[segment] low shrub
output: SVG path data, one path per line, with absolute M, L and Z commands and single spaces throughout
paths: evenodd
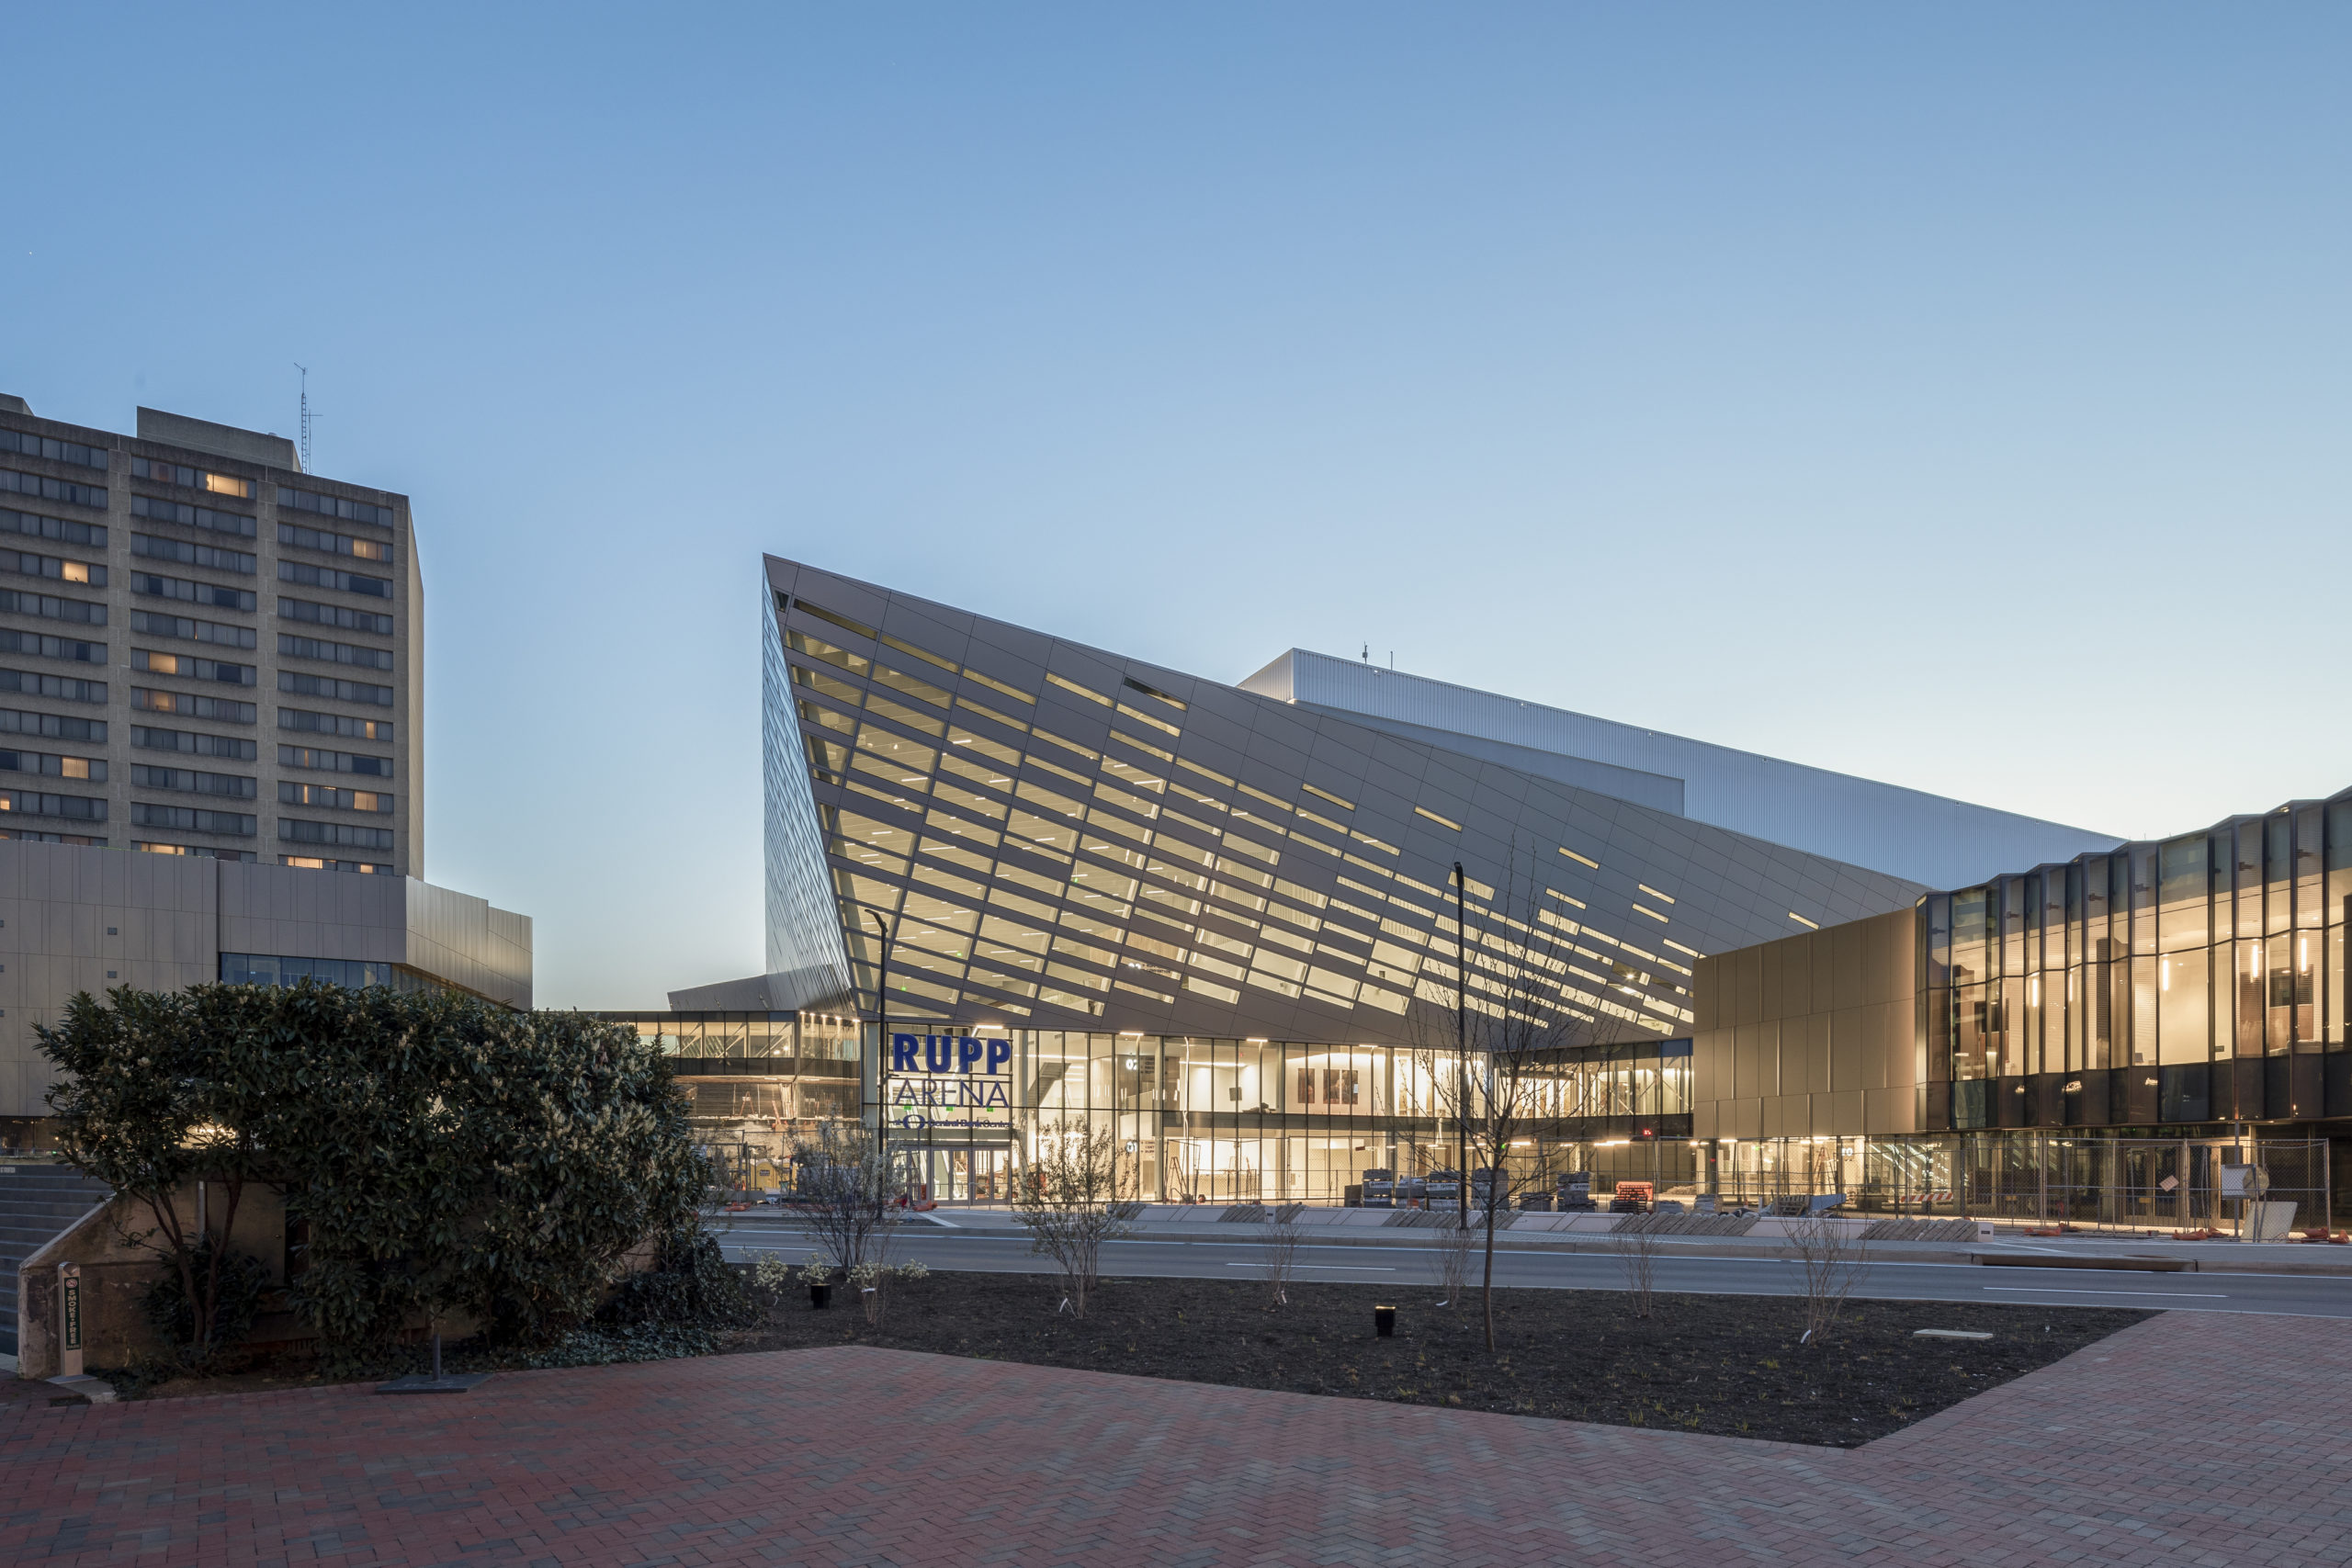
M 684 1325 L 708 1329 L 753 1325 L 763 1315 L 741 1271 L 726 1261 L 717 1239 L 691 1224 L 666 1237 L 653 1269 L 626 1277 L 597 1315 L 599 1324 L 611 1325 Z

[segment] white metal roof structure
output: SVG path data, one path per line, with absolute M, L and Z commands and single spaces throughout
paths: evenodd
M 2120 838 L 1295 648 L 1238 683 L 1242 690 L 1792 848 L 1939 888 L 1971 886 L 2012 866 L 2065 860 L 2114 848 Z

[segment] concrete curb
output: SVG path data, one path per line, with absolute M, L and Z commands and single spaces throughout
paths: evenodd
M 1996 1258 L 2006 1267 L 2035 1267 L 2030 1259 L 2046 1253 L 2052 1268 L 2119 1267 L 2123 1252 L 2087 1251 L 2087 1246 L 2132 1247 L 2183 1271 L 2352 1277 L 2352 1257 L 2246 1256 L 2236 1242 L 2181 1243 L 2116 1237 L 2113 1241 L 2082 1244 L 2080 1251 L 2036 1241 L 2031 1251 L 2008 1251 L 1982 1243 L 1959 1247 L 1928 1243 L 1860 1242 L 1863 1258 L 1870 1262 L 1959 1265 L 1982 1264 Z M 1664 1235 L 1656 1238 L 1661 1257 L 1720 1258 L 1795 1262 L 1800 1255 L 1785 1242 Z M 1306 1226 L 1304 1247 L 1428 1249 L 1440 1233 L 1432 1230 Z M 1616 1256 L 1610 1236 L 1600 1234 L 1500 1232 L 1496 1233 L 1496 1252 L 1546 1256 L 1565 1253 Z M 1138 1226 L 1133 1239 L 1169 1243 L 1250 1246 L 1258 1241 L 1262 1226 L 1248 1224 L 1193 1223 Z M 797 1241 L 808 1233 L 796 1222 L 778 1216 L 747 1226 L 737 1215 L 720 1230 L 745 1247 L 757 1247 L 763 1235 Z M 918 1234 L 974 1237 L 1019 1235 L 1017 1224 L 967 1221 L 953 1231 L 924 1226 Z M 2274 1244 L 2262 1247 L 2265 1254 L 2291 1254 L 2303 1248 Z

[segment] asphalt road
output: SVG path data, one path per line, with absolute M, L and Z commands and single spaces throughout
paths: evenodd
M 1853 1294 L 1875 1299 L 2022 1303 L 2352 1318 L 2352 1277 L 1992 1268 L 1968 1264 L 1878 1263 L 1865 1266 Z M 1143 1238 L 1107 1244 L 1103 1266 L 1106 1276 L 1244 1278 L 1259 1268 L 1259 1248 L 1253 1242 Z M 1657 1258 L 1656 1289 L 1668 1292 L 1760 1295 L 1796 1294 L 1801 1287 L 1797 1263 L 1776 1259 L 1667 1253 Z M 1426 1286 L 1436 1280 L 1435 1247 L 1304 1245 L 1295 1277 L 1307 1280 Z M 1028 1251 L 1027 1238 L 909 1228 L 897 1233 L 892 1256 L 921 1260 L 933 1269 L 1042 1273 L 1049 1265 Z M 1616 1291 L 1623 1288 L 1623 1264 L 1611 1254 L 1498 1247 L 1496 1282 L 1515 1287 Z M 770 1249 L 798 1260 L 810 1246 L 805 1234 L 780 1224 L 737 1227 L 723 1238 L 729 1257 L 740 1261 Z

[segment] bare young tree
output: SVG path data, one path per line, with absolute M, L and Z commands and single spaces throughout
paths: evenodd
M 1102 1246 L 1130 1234 L 1130 1228 L 1114 1210 L 1120 1197 L 1117 1164 L 1119 1143 L 1110 1129 L 1086 1122 L 1062 1121 L 1039 1129 L 1032 1159 L 1014 1182 L 1012 1207 L 1016 1220 L 1032 1233 L 1032 1251 L 1053 1260 L 1062 1286 L 1063 1303 L 1076 1318 L 1084 1318 L 1100 1269 Z
M 1443 1213 L 1438 1218 L 1441 1228 L 1433 1247 L 1431 1264 L 1436 1284 L 1443 1295 L 1439 1304 L 1453 1307 L 1461 1301 L 1471 1274 L 1477 1230 L 1473 1225 L 1461 1223 L 1458 1213 Z
M 1826 1215 L 1790 1221 L 1787 1229 L 1791 1244 L 1799 1258 L 1806 1343 L 1816 1343 L 1827 1336 L 1859 1280 L 1867 1258 L 1859 1227 Z
M 1287 1305 L 1287 1291 L 1295 1275 L 1299 1251 L 1305 1238 L 1305 1229 L 1298 1222 L 1302 1204 L 1285 1202 L 1269 1211 L 1260 1236 L 1261 1274 L 1267 1287 L 1270 1306 Z
M 1661 1248 L 1659 1233 L 1648 1222 L 1652 1216 L 1626 1216 L 1611 1234 L 1611 1247 L 1621 1262 L 1629 1303 L 1636 1318 L 1648 1318 L 1654 1311 L 1656 1266 Z
M 887 1264 L 889 1227 L 901 1186 L 876 1132 L 858 1122 L 830 1119 L 818 1122 L 813 1135 L 797 1139 L 794 1145 L 795 1188 L 787 1204 L 814 1233 L 820 1262 L 847 1278 L 861 1269 Z
M 1468 1168 L 1463 1170 L 1459 1218 L 1483 1231 L 1482 1294 L 1487 1348 L 1495 1350 L 1493 1286 L 1495 1234 L 1516 1192 L 1531 1185 L 1547 1164 L 1513 1154 L 1533 1139 L 1560 1052 L 1590 1037 L 1593 1016 L 1575 999 L 1567 961 L 1576 927 L 1532 873 L 1521 877 L 1514 852 L 1512 882 L 1500 893 L 1455 866 L 1456 928 L 1464 961 L 1447 990 L 1430 982 L 1435 967 L 1425 969 L 1420 998 L 1425 1005 L 1411 1014 L 1417 1051 L 1442 1116 L 1453 1122 Z M 1452 1017 L 1439 1015 L 1433 1003 L 1453 1002 Z M 1480 905 L 1474 918 L 1469 904 L 1474 893 Z

